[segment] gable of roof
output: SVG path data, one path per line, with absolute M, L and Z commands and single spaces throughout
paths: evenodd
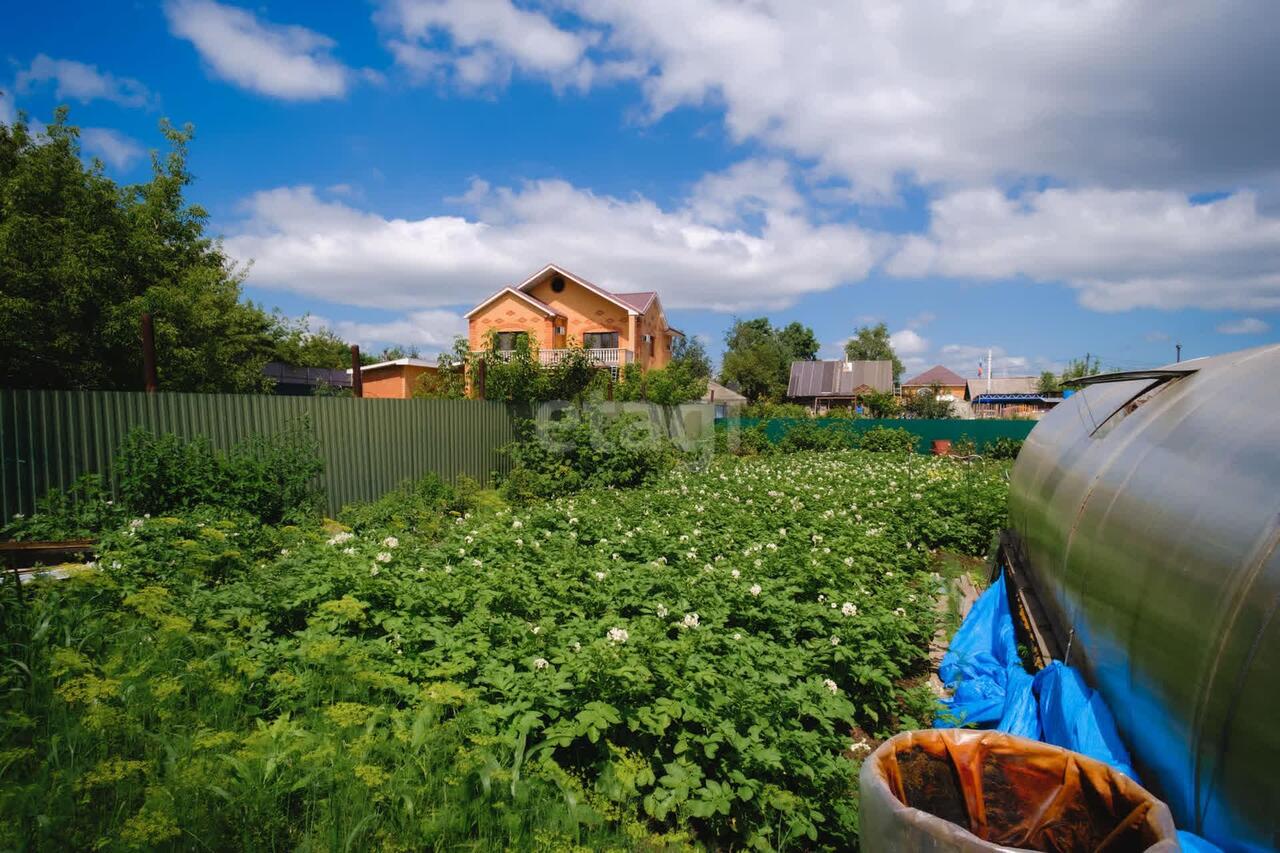
M 710 402 L 730 404 L 746 403 L 747 399 L 744 395 L 710 379 L 707 384 L 708 390 L 701 399 L 702 402 Z
M 937 365 L 914 377 L 901 383 L 903 387 L 912 386 L 929 386 L 936 384 L 943 386 L 965 386 L 967 380 L 945 366 Z
M 832 360 L 828 361 L 795 361 L 791 366 L 787 396 L 793 398 L 850 397 L 875 391 L 880 392 L 891 392 L 893 388 L 893 366 L 891 361 L 885 360 L 848 361 Z
M 518 298 L 548 316 L 553 317 L 559 315 L 556 311 L 545 303 L 522 291 L 507 286 L 495 293 L 465 314 L 464 318 L 469 319 L 496 300 L 505 295 L 510 295 Z
M 987 377 L 966 380 L 966 398 L 971 400 L 982 395 L 1039 394 L 1039 378 L 1032 376 L 1019 376 L 1017 377 L 991 377 L 989 387 Z
M 616 298 L 626 303 L 642 314 L 647 311 L 657 297 L 656 291 L 646 291 L 644 292 L 620 293 L 613 294 Z
M 608 291 L 554 264 L 548 264 L 516 287 L 516 288 L 524 293 L 533 288 L 547 272 L 555 272 L 621 308 L 627 311 L 629 315 L 636 315 L 642 313 L 629 303 L 621 299 L 619 295 Z

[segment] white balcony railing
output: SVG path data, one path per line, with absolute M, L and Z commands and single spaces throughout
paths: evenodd
M 598 348 L 584 350 L 593 363 L 606 367 L 620 367 L 634 362 L 635 356 L 632 350 L 618 348 Z M 560 363 L 567 355 L 576 350 L 564 349 L 538 350 L 539 361 L 544 365 L 554 365 Z M 513 355 L 513 351 L 499 349 L 498 354 L 502 359 L 508 359 Z

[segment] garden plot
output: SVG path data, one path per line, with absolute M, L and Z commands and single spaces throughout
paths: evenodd
M 172 846 L 420 849 L 441 846 L 590 849 L 665 846 L 843 848 L 857 842 L 855 728 L 878 735 L 927 723 L 932 700 L 926 687 L 903 688 L 928 670 L 928 645 L 938 620 L 931 548 L 981 554 L 1005 514 L 1004 465 L 854 452 L 721 460 L 703 473 L 675 472 L 639 489 L 588 491 L 526 507 L 497 506 L 423 526 L 357 531 L 261 525 L 222 513 L 136 520 L 103 539 L 98 574 L 32 585 L 25 609 L 4 598 L 0 846 L 87 847 Z

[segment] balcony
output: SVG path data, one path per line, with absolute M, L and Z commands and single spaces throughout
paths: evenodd
M 635 362 L 634 350 L 615 348 L 597 348 L 584 350 L 592 362 L 603 367 L 616 368 Z M 538 355 L 540 363 L 548 366 L 557 364 L 564 360 L 568 354 L 576 351 L 568 349 L 538 350 Z M 505 360 L 510 358 L 515 352 L 509 350 L 500 350 L 496 353 Z

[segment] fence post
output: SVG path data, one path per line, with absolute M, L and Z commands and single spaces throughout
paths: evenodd
M 149 312 L 143 312 L 141 316 L 141 334 L 144 390 L 148 393 L 154 393 L 158 390 L 154 337 L 154 330 L 152 317 Z
M 359 345 L 350 345 L 351 356 L 352 388 L 354 397 L 359 398 L 363 398 L 363 387 Z

